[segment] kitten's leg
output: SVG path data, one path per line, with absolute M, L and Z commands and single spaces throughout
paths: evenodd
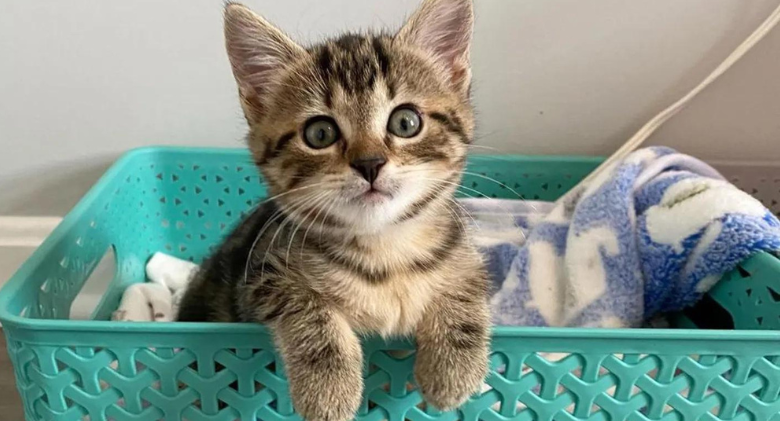
M 439 409 L 448 410 L 456 408 L 472 395 L 480 390 L 488 369 L 488 356 L 490 329 L 489 309 L 485 289 L 477 285 L 470 293 L 467 288 L 453 292 L 449 292 L 438 297 L 427 311 L 417 330 L 417 350 L 415 376 L 425 400 Z
M 285 365 L 293 405 L 298 413 L 307 421 L 344 421 L 353 419 L 361 401 L 363 388 L 362 369 L 362 349 L 358 338 L 342 315 L 335 310 L 313 303 L 297 306 L 299 310 L 282 315 L 274 325 L 275 337 Z

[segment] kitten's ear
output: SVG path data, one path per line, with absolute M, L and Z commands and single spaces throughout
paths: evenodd
M 425 0 L 396 36 L 398 40 L 413 44 L 427 52 L 450 72 L 452 83 L 463 93 L 467 94 L 471 78 L 469 50 L 471 43 L 474 17 L 472 0 Z
M 237 3 L 228 3 L 225 10 L 224 21 L 224 28 L 227 51 L 235 78 L 238 84 L 241 97 L 248 118 L 256 117 L 255 113 L 263 112 L 263 97 L 275 87 L 287 64 L 306 54 L 305 50 L 269 22 L 246 7 Z

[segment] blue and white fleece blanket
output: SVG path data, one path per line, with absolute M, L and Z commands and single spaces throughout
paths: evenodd
M 717 171 L 701 161 L 666 148 L 653 147 L 637 151 L 605 171 L 564 203 L 468 199 L 460 201 L 475 220 L 476 227 L 474 241 L 486 254 L 490 273 L 497 287 L 492 303 L 495 325 L 524 326 L 638 327 L 655 316 L 680 310 L 695 303 L 722 275 L 757 251 L 780 251 L 780 221 L 759 202 L 723 179 Z

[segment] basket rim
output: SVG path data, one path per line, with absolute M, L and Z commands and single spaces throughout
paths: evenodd
M 63 219 L 36 251 L 19 268 L 0 291 L 0 321 L 5 329 L 40 332 L 55 331 L 59 333 L 75 332 L 101 332 L 137 334 L 148 333 L 254 334 L 267 335 L 267 327 L 246 323 L 182 323 L 120 322 L 91 320 L 83 321 L 52 319 L 33 319 L 14 314 L 9 311 L 9 306 L 24 282 L 58 241 L 61 236 L 73 227 L 80 213 L 94 203 L 124 166 L 145 155 L 173 153 L 214 154 L 242 155 L 248 152 L 246 148 L 148 146 L 130 150 L 122 154 L 99 179 L 96 183 Z M 749 330 L 644 329 L 576 328 L 524 327 L 495 326 L 493 330 L 493 338 L 586 339 L 621 340 L 625 339 L 650 340 L 726 341 L 780 341 L 780 331 Z M 469 158 L 479 160 L 499 156 L 519 161 L 589 164 L 599 164 L 604 157 L 565 155 L 476 154 L 471 154 Z
M 661 341 L 690 344 L 701 343 L 702 345 L 715 343 L 749 347 L 753 344 L 762 343 L 775 345 L 780 342 L 780 331 L 756 330 L 727 330 L 596 328 L 550 327 L 525 327 L 495 326 L 492 330 L 492 339 L 524 339 L 530 341 L 546 340 L 567 341 L 583 340 L 590 341 L 625 341 L 651 343 Z M 43 344 L 61 343 L 39 334 L 54 333 L 60 338 L 78 334 L 88 334 L 92 335 L 109 334 L 114 339 L 119 335 L 130 335 L 134 337 L 152 335 L 160 336 L 183 335 L 213 335 L 259 337 L 268 337 L 272 334 L 266 326 L 249 323 L 175 323 L 141 322 L 85 321 L 31 319 L 15 316 L 3 321 L 3 328 L 13 335 L 25 337 L 22 341 Z M 408 343 L 411 338 L 377 338 L 384 343 Z M 375 338 L 368 335 L 367 339 Z

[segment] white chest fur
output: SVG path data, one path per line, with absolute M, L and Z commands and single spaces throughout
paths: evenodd
M 353 246 L 343 251 L 347 258 L 365 267 L 374 268 L 389 275 L 378 280 L 367 279 L 358 272 L 328 264 L 327 285 L 322 285 L 336 300 L 355 331 L 362 333 L 377 333 L 383 336 L 391 336 L 411 334 L 423 316 L 431 300 L 445 288 L 457 275 L 451 263 L 430 268 L 426 270 L 412 269 L 418 260 L 434 258 L 433 250 L 440 246 L 446 237 L 448 232 L 432 224 L 404 224 L 391 231 L 372 237 L 355 238 Z
M 430 273 L 422 276 L 398 276 L 387 279 L 380 283 L 372 284 L 364 281 L 354 282 L 349 282 L 346 287 L 348 291 L 344 296 L 346 301 L 343 310 L 355 331 L 363 333 L 377 333 L 385 337 L 410 334 L 414 333 L 414 329 L 422 317 L 426 308 L 432 297 L 435 282 Z

